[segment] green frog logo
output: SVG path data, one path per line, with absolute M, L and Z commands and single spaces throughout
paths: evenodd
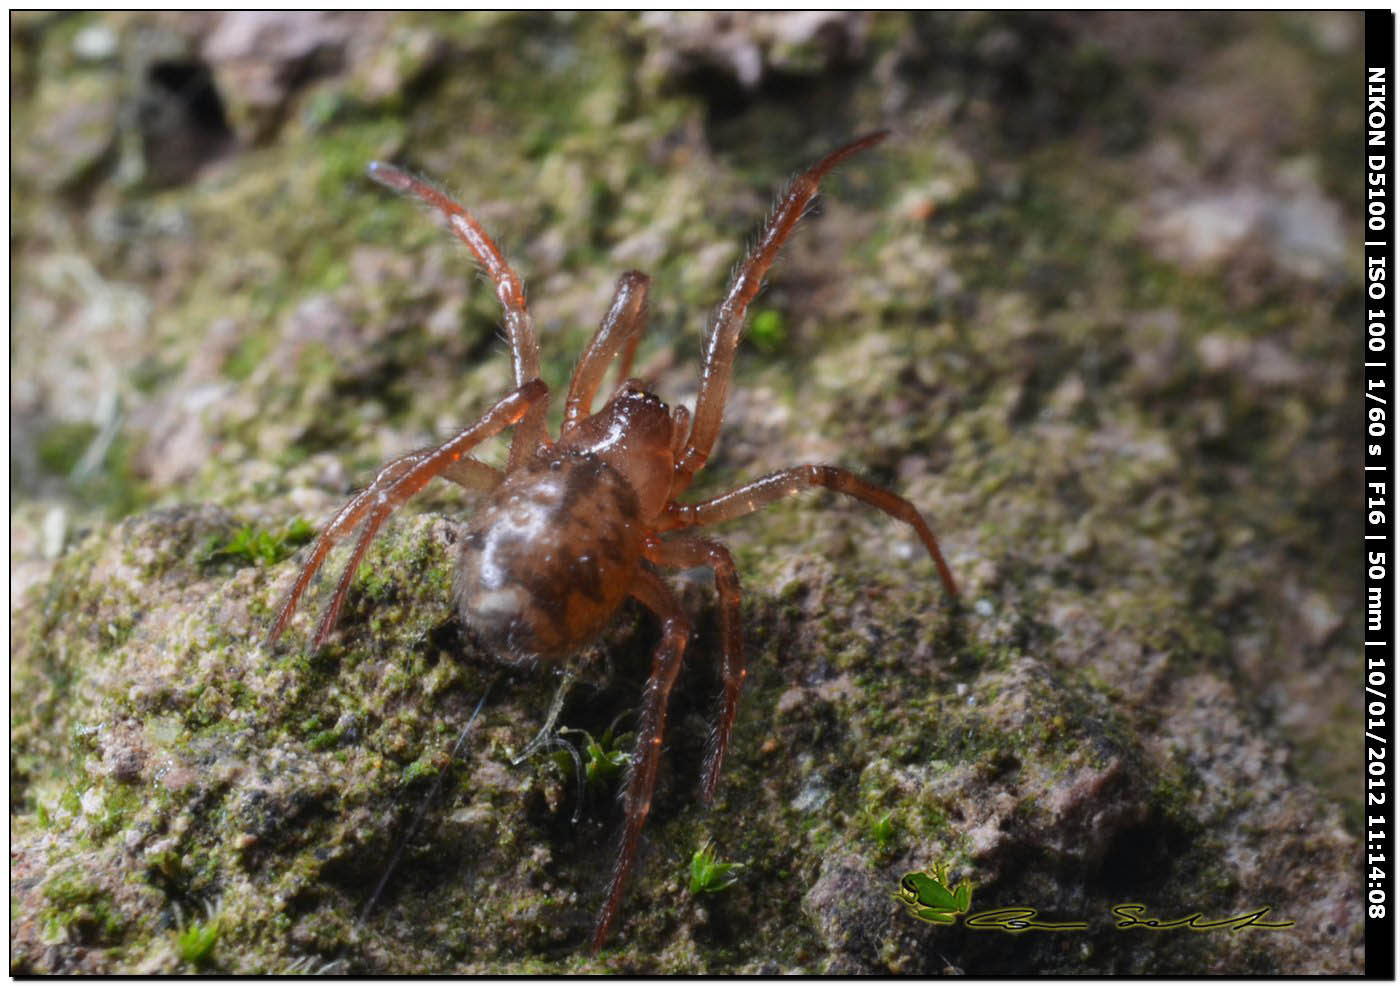
M 970 907 L 972 891 L 972 883 L 966 879 L 950 890 L 946 864 L 935 864 L 925 871 L 907 873 L 901 879 L 899 889 L 893 896 L 903 904 L 910 915 L 919 920 L 934 924 L 951 925 L 956 923 L 958 915 L 966 913 Z

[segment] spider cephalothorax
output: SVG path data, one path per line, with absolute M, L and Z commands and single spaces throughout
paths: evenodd
M 693 418 L 685 407 L 670 408 L 628 375 L 644 323 L 649 278 L 635 271 L 622 274 L 612 305 L 577 364 L 569 384 L 560 436 L 551 442 L 544 424 L 549 390 L 539 378 L 539 349 L 520 280 L 473 216 L 439 189 L 393 166 L 373 162 L 372 178 L 435 207 L 488 273 L 501 303 L 513 361 L 515 388 L 482 417 L 440 447 L 412 452 L 385 465 L 370 486 L 341 509 L 319 536 L 270 629 L 269 645 L 284 631 L 307 587 L 335 543 L 361 527 L 351 558 L 312 639 L 317 649 L 332 630 L 355 571 L 373 537 L 390 514 L 435 477 L 489 494 L 462 541 L 455 591 L 460 616 L 499 657 L 510 662 L 562 659 L 599 635 L 626 598 L 635 598 L 659 617 L 662 632 L 644 695 L 624 792 L 625 821 L 612 878 L 592 938 L 596 950 L 608 936 L 651 804 L 671 694 L 692 626 L 655 568 L 709 567 L 713 572 L 720 604 L 722 697 L 700 787 L 706 801 L 715 793 L 745 673 L 738 579 L 730 553 L 720 543 L 683 531 L 740 516 L 813 485 L 856 497 L 913 526 L 931 557 L 948 594 L 956 595 L 955 584 L 929 527 L 911 503 L 836 466 L 808 465 L 786 469 L 696 504 L 678 502 L 710 455 L 719 431 L 744 315 L 782 245 L 817 192 L 819 182 L 837 163 L 885 138 L 885 132 L 868 135 L 829 154 L 794 180 L 736 273 L 704 342 L 700 387 Z M 504 472 L 471 457 L 471 449 L 513 424 L 516 428 Z M 620 357 L 622 383 L 599 412 L 592 405 L 606 371 Z

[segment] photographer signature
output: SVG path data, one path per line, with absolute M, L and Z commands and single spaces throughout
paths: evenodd
M 1028 931 L 1085 931 L 1090 926 L 1086 921 L 1049 922 L 1039 920 L 1037 909 L 1028 907 L 1005 907 L 968 914 L 971 904 L 972 884 L 967 880 L 952 887 L 946 865 L 937 865 L 926 870 L 905 875 L 895 896 L 912 916 L 924 922 L 951 925 L 963 914 L 963 924 L 970 929 L 1018 934 Z M 1265 921 L 1271 909 L 1268 905 L 1225 918 L 1208 919 L 1199 911 L 1175 918 L 1160 918 L 1148 915 L 1146 905 L 1130 902 L 1114 905 L 1110 910 L 1117 919 L 1114 927 L 1118 930 L 1144 929 L 1158 932 L 1183 929 L 1201 932 L 1225 930 L 1238 931 L 1247 928 L 1278 930 L 1294 927 L 1294 921 Z
M 1118 930 L 1144 929 L 1155 931 L 1186 929 L 1197 931 L 1240 930 L 1251 927 L 1266 930 L 1278 930 L 1294 927 L 1294 921 L 1273 922 L 1264 920 L 1272 909 L 1267 906 L 1225 918 L 1207 919 L 1200 911 L 1169 919 L 1147 916 L 1145 904 L 1125 903 L 1112 906 L 1111 911 L 1118 919 L 1114 926 Z M 1028 907 L 1007 907 L 966 915 L 964 925 L 975 930 L 1000 931 L 1016 934 L 1028 931 L 1084 931 L 1090 926 L 1084 921 L 1052 922 L 1038 920 L 1036 909 Z

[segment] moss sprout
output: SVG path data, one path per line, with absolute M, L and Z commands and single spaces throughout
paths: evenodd
M 215 536 L 208 539 L 201 551 L 200 565 L 207 570 L 214 569 L 227 565 L 238 567 L 253 565 L 271 566 L 290 556 L 297 548 L 309 542 L 316 530 L 303 518 L 296 518 L 275 533 L 244 525 L 225 538 Z
M 690 892 L 697 896 L 703 893 L 717 893 L 727 889 L 736 883 L 738 878 L 736 871 L 744 868 L 744 864 L 721 862 L 708 842 L 693 853 L 690 865 Z
M 184 962 L 198 966 L 204 965 L 210 961 L 219 936 L 219 923 L 216 917 L 205 921 L 193 921 L 177 931 L 176 936 L 177 951 Z

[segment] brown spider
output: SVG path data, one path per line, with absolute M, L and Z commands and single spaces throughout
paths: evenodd
M 628 375 L 644 324 L 649 277 L 634 270 L 621 275 L 612 305 L 573 370 L 559 440 L 550 441 L 544 422 L 549 390 L 539 378 L 539 348 L 521 282 L 474 217 L 442 191 L 391 165 L 371 163 L 371 178 L 438 209 L 492 279 L 502 307 L 513 360 L 515 388 L 476 422 L 439 447 L 412 452 L 386 464 L 368 488 L 348 502 L 321 533 L 271 627 L 267 644 L 276 642 L 333 545 L 363 523 L 359 539 L 311 641 L 318 649 L 333 629 L 351 581 L 373 537 L 392 512 L 437 476 L 490 495 L 462 538 L 454 595 L 463 620 L 495 655 L 509 663 L 562 660 L 600 634 L 629 595 L 658 615 L 661 625 L 624 788 L 625 821 L 610 884 L 591 942 L 595 952 L 609 935 L 653 796 L 669 701 L 692 626 L 655 567 L 712 569 L 720 604 L 722 701 L 706 755 L 701 791 L 707 803 L 715 793 L 746 671 L 740 622 L 740 584 L 731 555 L 721 543 L 690 534 L 668 538 L 661 535 L 742 516 L 810 486 L 821 486 L 855 497 L 912 526 L 930 554 L 947 593 L 956 598 L 955 583 L 929 527 L 913 504 L 836 466 L 804 465 L 783 470 L 697 504 L 677 502 L 709 456 L 717 438 L 746 311 L 778 253 L 818 190 L 819 181 L 839 163 L 885 138 L 879 131 L 829 153 L 792 183 L 736 273 L 705 342 L 696 412 L 669 407 Z M 516 426 L 505 472 L 469 456 L 472 449 L 512 424 Z M 621 356 L 620 385 L 600 412 L 592 413 L 593 399 L 610 364 Z

